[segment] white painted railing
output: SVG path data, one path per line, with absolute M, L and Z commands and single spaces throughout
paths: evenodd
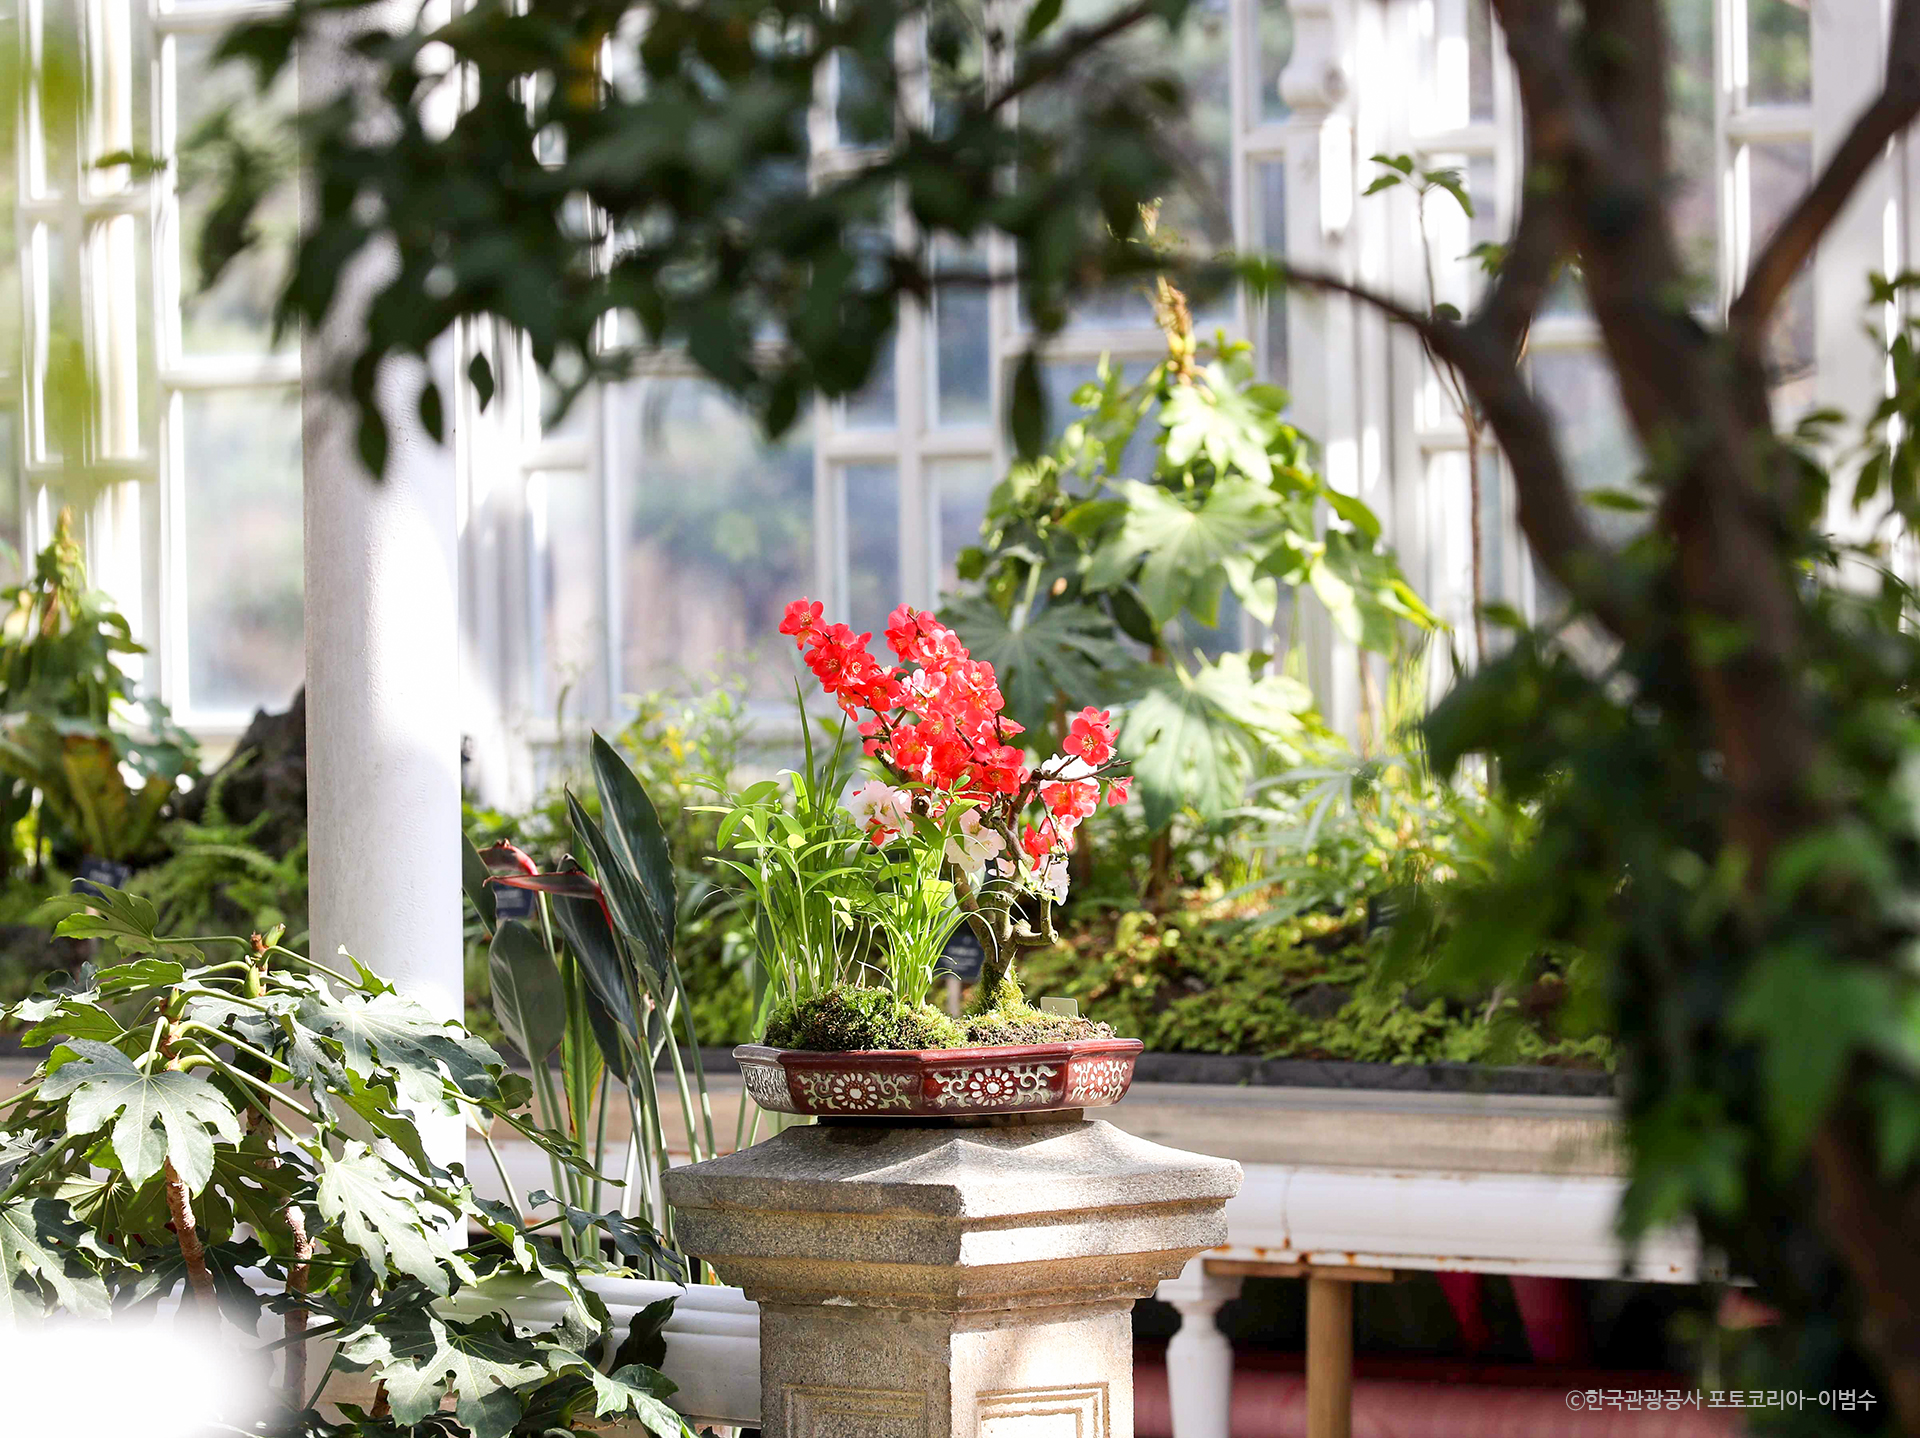
M 1240 1292 L 1242 1277 L 1205 1271 L 1207 1260 L 1379 1269 L 1439 1270 L 1688 1283 L 1699 1281 L 1704 1266 L 1699 1241 L 1691 1231 L 1670 1230 L 1651 1235 L 1630 1252 L 1614 1230 L 1624 1179 L 1610 1176 L 1372 1171 L 1245 1163 L 1243 1186 L 1226 1207 L 1230 1242 L 1192 1261 L 1179 1277 L 1160 1284 L 1158 1296 L 1179 1311 L 1182 1324 L 1167 1347 L 1169 1398 L 1176 1438 L 1227 1438 L 1233 1379 L 1233 1349 L 1214 1323 L 1219 1309 Z

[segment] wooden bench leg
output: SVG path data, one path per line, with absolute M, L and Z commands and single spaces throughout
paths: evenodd
M 1339 1279 L 1308 1276 L 1306 1375 L 1307 1387 L 1307 1438 L 1351 1438 L 1353 1331 L 1353 1284 Z

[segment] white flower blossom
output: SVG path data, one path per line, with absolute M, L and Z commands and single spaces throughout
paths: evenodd
M 1067 862 L 1064 856 L 1054 855 L 1042 862 L 1035 870 L 1035 880 L 1040 891 L 1057 903 L 1063 903 L 1067 896 L 1070 882 Z
M 871 834 L 879 844 L 884 844 L 905 830 L 911 823 L 911 795 L 874 778 L 848 795 L 843 804 L 862 831 Z
M 946 858 L 964 873 L 973 874 L 983 870 L 988 861 L 1004 851 L 1006 842 L 1000 833 L 983 825 L 978 810 L 968 809 L 960 814 L 957 827 L 946 842 Z

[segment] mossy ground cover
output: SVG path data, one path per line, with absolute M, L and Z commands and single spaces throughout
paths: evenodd
M 1527 1063 L 1603 1067 L 1611 1061 L 1605 1037 L 1563 1034 L 1558 1023 L 1566 985 L 1549 970 L 1525 993 L 1488 995 L 1468 1002 L 1425 991 L 1417 976 L 1395 979 L 1384 972 L 1384 933 L 1367 934 L 1365 906 L 1309 913 L 1269 924 L 1232 914 L 1200 892 L 1160 914 L 1139 910 L 1082 914 L 1057 947 L 1027 955 L 1021 976 L 1029 994 L 1075 997 L 1084 1015 L 1143 1041 L 1149 1051 L 1250 1054 L 1274 1057 L 1408 1063 L 1437 1062 Z

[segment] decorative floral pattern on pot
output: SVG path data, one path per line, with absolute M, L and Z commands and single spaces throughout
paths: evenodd
M 803 1090 L 808 1106 L 817 1111 L 858 1113 L 912 1108 L 916 1094 L 916 1076 L 912 1072 L 855 1071 L 800 1071 L 793 1076 Z
M 1060 1066 L 1044 1064 L 977 1066 L 931 1074 L 938 1089 L 933 1101 L 942 1108 L 994 1109 L 1044 1106 L 1057 1100 L 1058 1087 L 1054 1081 L 1060 1074 Z
M 1074 1066 L 1067 1092 L 1067 1103 L 1076 1105 L 1103 1106 L 1117 1102 L 1129 1086 L 1134 1065 L 1132 1059 L 1099 1058 L 1082 1060 Z

